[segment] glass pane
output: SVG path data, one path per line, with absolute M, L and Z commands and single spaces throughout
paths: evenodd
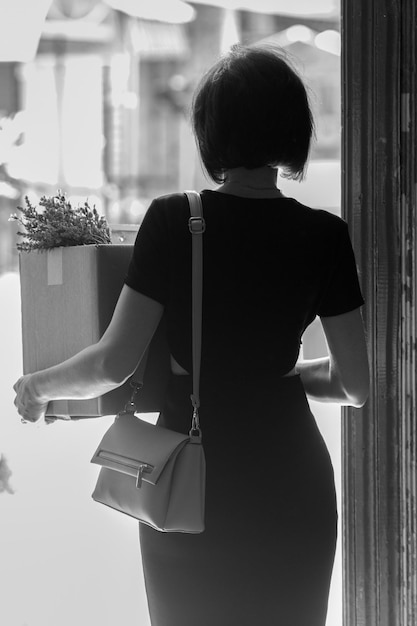
M 23 426 L 14 408 L 12 385 L 22 373 L 20 294 L 15 225 L 6 220 L 27 193 L 34 199 L 43 194 L 52 195 L 60 187 L 76 200 L 92 198 L 113 224 L 138 224 L 152 196 L 185 188 L 210 186 L 197 168 L 194 144 L 184 114 L 190 100 L 195 69 L 206 66 L 238 39 L 248 42 L 271 39 L 294 54 L 311 89 L 317 124 L 318 142 L 313 151 L 306 182 L 299 184 L 280 179 L 280 189 L 304 203 L 340 214 L 340 97 L 339 0 L 246 0 L 238 12 L 235 1 L 221 0 L 190 3 L 195 12 L 183 11 L 183 23 L 148 22 L 122 12 L 123 33 L 116 30 L 113 8 L 94 9 L 95 2 L 54 0 L 34 58 L 11 66 L 0 63 L 0 241 L 0 395 L 3 400 L 3 415 L 0 421 L 0 587 L 3 591 L 0 609 L 0 622 L 12 626 L 54 626 L 134 624 L 149 626 L 136 523 L 91 501 L 98 469 L 89 462 L 97 444 L 113 417 L 32 428 Z M 313 403 L 312 409 L 329 448 L 335 470 L 340 512 L 341 459 L 340 440 L 340 411 L 336 406 Z M 341 546 L 340 533 L 329 608 L 328 626 L 342 626 Z M 305 357 L 320 356 L 326 348 L 319 324 L 315 322 L 305 335 L 303 342 Z M 193 28 L 208 33 L 207 39 L 192 39 Z M 0 21 L 6 19 L 0 7 Z

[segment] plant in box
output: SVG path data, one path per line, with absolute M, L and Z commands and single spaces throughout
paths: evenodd
M 17 247 L 19 251 L 47 250 L 63 246 L 96 245 L 111 243 L 110 231 L 105 217 L 100 217 L 95 207 L 91 208 L 86 200 L 83 206 L 73 207 L 63 192 L 59 191 L 57 195 L 52 197 L 43 196 L 39 201 L 40 211 L 32 204 L 26 195 L 25 200 L 25 207 L 17 207 L 23 216 L 13 214 L 9 219 L 16 221 L 24 227 L 25 231 L 17 233 L 24 238 L 23 242 L 18 242 Z
M 26 198 L 26 207 L 17 207 L 22 216 L 12 215 L 11 219 L 19 222 L 25 231 L 19 233 L 24 239 L 16 245 L 19 250 L 22 304 L 23 369 L 25 374 L 49 367 L 69 358 L 84 348 L 99 340 L 109 323 L 121 290 L 132 252 L 132 246 L 111 244 L 110 230 L 105 218 L 98 215 L 95 207 L 91 208 L 87 201 L 80 207 L 73 207 L 62 191 L 53 197 L 42 197 L 37 208 Z M 68 415 L 72 417 L 91 417 L 117 413 L 130 396 L 127 384 L 100 397 L 86 400 L 60 400 L 51 402 L 48 407 L 47 415 Z

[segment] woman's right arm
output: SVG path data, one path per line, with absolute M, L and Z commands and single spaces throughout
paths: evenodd
M 162 316 L 164 307 L 158 302 L 124 285 L 110 323 L 100 341 L 90 346 L 63 362 L 49 368 L 22 377 L 13 385 L 17 395 L 15 402 L 20 414 L 28 420 L 34 422 L 43 417 L 49 401 L 59 399 L 81 399 L 97 397 L 118 387 L 134 372 L 152 338 Z
M 330 402 L 357 407 L 364 406 L 369 394 L 369 368 L 366 343 L 362 318 L 359 308 L 350 312 L 335 316 L 327 317 L 320 317 L 326 339 L 329 355 L 318 359 L 298 361 L 296 368 L 301 377 L 307 396 L 313 400 L 323 402 Z

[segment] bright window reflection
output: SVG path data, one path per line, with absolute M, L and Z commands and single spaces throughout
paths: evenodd
M 25 193 L 35 200 L 42 194 L 54 194 L 59 186 L 80 202 L 87 196 L 107 215 L 111 223 L 139 223 L 152 197 L 181 189 L 211 187 L 200 170 L 186 115 L 197 74 L 238 39 L 274 41 L 294 54 L 311 89 L 317 124 L 318 144 L 314 147 L 306 181 L 300 184 L 279 178 L 281 191 L 308 205 L 340 214 L 340 42 L 337 1 L 283 0 L 203 0 L 194 2 L 191 13 L 184 2 L 182 23 L 150 22 L 131 13 L 144 3 L 124 2 L 91 2 L 54 0 L 36 58 L 16 66 L 16 83 L 0 64 L 0 118 L 11 118 L 0 125 L 0 214 L 3 219 L 0 235 L 0 394 L 4 401 L 0 430 L 0 553 L 2 557 L 0 623 L 9 626 L 54 626 L 134 624 L 149 626 L 140 560 L 136 523 L 90 500 L 98 470 L 89 460 L 113 417 L 34 429 L 22 426 L 13 406 L 12 385 L 21 374 L 20 301 L 15 241 L 9 234 L 7 218 Z M 335 469 L 341 513 L 340 488 L 341 484 L 340 412 L 337 406 L 312 403 L 312 410 L 329 447 Z M 341 558 L 341 529 L 329 607 L 328 626 L 342 626 Z M 303 341 L 308 358 L 321 354 L 325 347 L 319 325 L 313 323 Z M 62 37 L 69 22 L 77 41 Z M 111 6 L 125 4 L 116 22 Z M 7 99 L 14 88 L 20 95 L 14 106 Z M 251 9 L 244 14 L 236 10 L 237 6 Z

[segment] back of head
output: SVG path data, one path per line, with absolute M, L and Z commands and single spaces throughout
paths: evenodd
M 283 175 L 298 180 L 302 179 L 309 154 L 311 140 L 314 129 L 314 124 L 305 85 L 280 48 L 264 45 L 243 46 L 239 44 L 234 46 L 228 53 L 221 57 L 202 79 L 195 92 L 192 111 L 193 128 L 203 163 L 211 178 L 217 182 L 223 182 L 225 171 L 237 167 L 252 169 L 268 165 L 283 168 Z

